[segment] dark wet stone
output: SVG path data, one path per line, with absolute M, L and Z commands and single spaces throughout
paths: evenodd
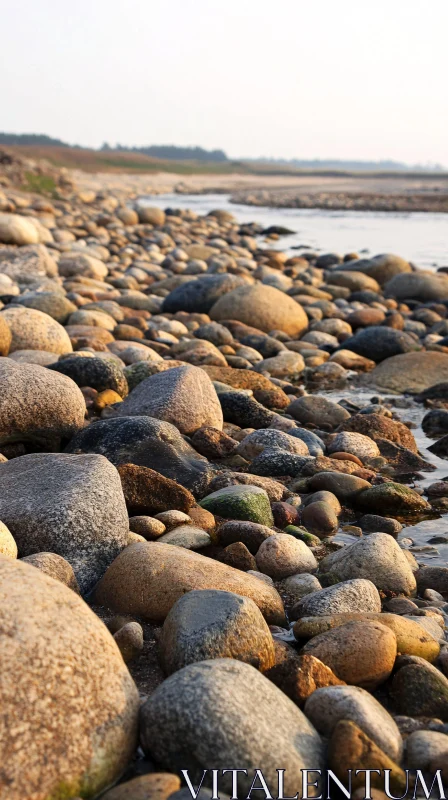
M 390 357 L 420 349 L 422 348 L 415 339 L 408 334 L 394 328 L 383 326 L 372 326 L 360 330 L 353 336 L 344 341 L 343 347 L 378 363 Z
M 397 535 L 403 528 L 402 524 L 397 520 L 375 514 L 366 514 L 361 517 L 360 522 L 361 529 L 366 533 L 384 532 L 393 535 Z
M 184 439 L 177 429 L 169 423 L 152 418 L 138 416 L 106 419 L 91 424 L 72 439 L 65 452 L 72 453 L 98 453 L 104 455 L 115 465 L 131 463 L 151 468 L 171 479 L 176 480 L 195 494 L 205 491 L 214 471 L 206 459 L 195 451 Z
M 71 378 L 79 387 L 90 387 L 95 389 L 99 392 L 109 389 L 115 391 L 123 398 L 127 396 L 128 392 L 128 384 L 123 371 L 119 365 L 113 361 L 108 361 L 102 358 L 75 356 L 68 356 L 47 367 L 50 369 Z
M 180 311 L 208 313 L 214 304 L 220 297 L 238 287 L 238 286 L 247 285 L 245 280 L 238 276 L 230 274 L 222 274 L 201 277 L 178 286 L 165 298 L 162 309 L 163 312 L 174 313 Z
M 292 453 L 276 448 L 268 448 L 264 450 L 251 461 L 250 469 L 253 474 L 265 476 L 281 476 L 285 475 L 296 476 L 301 470 L 304 465 L 309 461 L 309 457 Z
M 253 428 L 257 429 L 268 428 L 271 423 L 275 418 L 275 414 L 267 409 L 255 400 L 248 396 L 235 391 L 224 393 L 219 395 L 219 400 L 221 404 L 224 420 L 238 425 L 242 428 Z
M 448 411 L 443 409 L 432 409 L 424 417 L 422 421 L 422 428 L 425 434 L 430 438 L 434 438 L 442 436 L 448 433 Z

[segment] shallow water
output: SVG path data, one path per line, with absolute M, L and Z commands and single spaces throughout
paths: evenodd
M 166 194 L 146 198 L 148 205 L 195 210 L 201 216 L 216 208 L 228 210 L 235 215 L 239 222 L 256 222 L 266 227 L 280 225 L 294 230 L 295 234 L 282 238 L 272 246 L 287 251 L 299 244 L 318 252 L 347 252 L 356 251 L 366 256 L 384 252 L 393 252 L 413 261 L 418 267 L 435 270 L 440 266 L 448 266 L 448 214 L 372 212 L 335 212 L 316 209 L 280 209 L 230 204 L 230 196 L 221 194 L 193 195 Z M 427 439 L 421 427 L 421 422 L 427 410 L 423 405 L 414 403 L 409 409 L 395 409 L 400 419 L 413 422 L 416 426 L 413 430 L 421 455 L 436 467 L 434 472 L 421 473 L 424 477 L 416 482 L 416 486 L 424 487 L 448 475 L 448 462 L 433 455 L 426 448 L 435 440 Z M 406 525 L 397 540 L 410 538 L 417 547 L 428 546 L 428 540 L 437 535 L 448 536 L 448 513 L 433 519 L 426 519 L 420 522 Z M 448 544 L 439 544 L 424 552 L 414 552 L 419 563 L 446 566 L 448 562 Z M 359 405 L 367 405 L 375 392 L 355 388 L 342 391 L 322 392 L 336 401 L 346 398 Z M 336 537 L 340 542 L 353 543 L 357 539 L 340 531 Z M 297 254 L 302 250 L 292 250 Z
M 255 207 L 230 203 L 230 195 L 220 194 L 192 195 L 167 194 L 146 198 L 148 203 L 162 207 L 191 209 L 202 215 L 216 208 L 228 210 L 241 222 L 257 222 L 264 226 L 279 225 L 293 230 L 295 234 L 284 237 L 269 246 L 288 251 L 293 247 L 302 246 L 313 251 L 346 253 L 355 251 L 364 256 L 387 252 L 391 252 L 406 258 L 421 268 L 435 270 L 439 267 L 448 265 L 448 214 L 420 212 L 384 212 L 330 211 L 318 209 L 279 209 L 268 207 Z M 295 254 L 300 254 L 301 250 L 294 250 Z
M 404 528 L 398 536 L 398 541 L 409 538 L 413 540 L 414 545 L 409 547 L 420 564 L 448 566 L 448 544 L 428 545 L 428 540 L 435 536 L 448 536 L 448 513 L 443 515 L 433 519 L 425 519 L 420 522 L 412 522 L 406 525 L 401 519 Z M 435 466 L 434 471 L 420 473 L 424 478 L 410 485 L 424 488 L 437 481 L 448 476 L 448 461 L 440 458 L 431 453 L 427 449 L 435 440 L 427 438 L 421 427 L 422 420 L 428 409 L 422 404 L 413 403 L 411 407 L 402 409 L 397 407 L 393 409 L 403 422 L 411 421 L 415 426 L 412 430 L 419 450 L 423 458 Z M 371 390 L 347 389 L 341 391 L 332 391 L 319 393 L 337 402 L 343 399 L 349 400 L 360 407 L 369 404 L 371 398 L 379 395 Z M 339 532 L 335 540 L 350 544 L 357 539 L 343 532 Z M 431 547 L 430 551 L 421 552 L 413 551 L 413 547 Z M 390 396 L 384 394 L 380 396 L 386 401 L 398 399 L 396 395 Z M 376 513 L 381 514 L 381 508 Z

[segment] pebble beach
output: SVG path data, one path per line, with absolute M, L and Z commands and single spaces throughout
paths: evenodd
M 232 768 L 248 770 L 238 778 L 238 798 L 264 796 L 250 787 L 257 768 L 276 798 L 279 768 L 284 770 L 284 796 L 302 795 L 303 770 L 331 771 L 345 785 L 351 768 L 351 797 L 365 798 L 365 778 L 354 771 L 372 769 L 372 800 L 418 795 L 416 769 L 429 781 L 448 761 L 448 266 L 429 271 L 395 253 L 289 251 L 285 229 L 250 222 L 219 206 L 205 215 L 184 207 L 162 207 L 122 189 L 77 188 L 67 184 L 50 199 L 0 187 L 0 800 L 188 800 L 191 796 L 185 770 L 203 800 L 212 796 L 212 770 L 220 770 L 220 798 L 234 796 Z

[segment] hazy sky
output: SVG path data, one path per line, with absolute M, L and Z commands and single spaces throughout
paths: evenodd
M 374 159 L 390 158 L 411 162 L 440 162 L 448 166 L 448 0 L 219 0 L 13 0 L 0 0 L 2 35 L 0 54 L 0 131 L 45 133 L 86 146 L 99 146 L 104 141 L 133 145 L 170 143 L 224 148 L 231 157 L 256 156 Z

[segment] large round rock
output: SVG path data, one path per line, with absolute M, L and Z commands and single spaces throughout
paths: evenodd
M 138 384 L 124 402 L 119 405 L 116 412 L 118 416 L 140 416 L 145 415 L 166 421 L 176 426 L 180 432 L 187 435 L 193 433 L 202 426 L 208 425 L 221 430 L 223 425 L 223 417 L 220 403 L 212 382 L 206 373 L 197 366 L 186 365 L 161 372 L 147 378 Z
M 398 300 L 416 299 L 423 303 L 432 301 L 441 302 L 448 299 L 448 277 L 443 273 L 438 273 L 420 270 L 418 272 L 397 274 L 390 279 L 384 286 L 384 292 L 387 297 L 393 297 Z
M 10 351 L 21 350 L 42 350 L 52 352 L 56 354 L 64 354 L 72 352 L 73 348 L 68 334 L 64 327 L 51 317 L 43 312 L 22 306 L 12 306 L 3 310 L 1 314 L 11 330 L 12 338 Z
M 279 764 L 285 771 L 285 795 L 294 795 L 301 783 L 303 769 L 318 769 L 322 767 L 323 755 L 320 737 L 305 716 L 289 698 L 250 665 L 227 658 L 190 665 L 171 676 L 159 687 L 143 706 L 141 717 L 141 740 L 145 752 L 163 766 L 173 771 L 188 769 L 190 778 L 196 785 L 210 766 L 220 769 L 243 767 L 248 770 L 249 780 L 239 782 L 246 790 L 238 796 L 246 796 L 255 769 L 261 769 L 269 786 L 277 786 Z M 232 775 L 228 773 L 219 778 L 224 791 L 232 793 Z
M 162 663 L 166 673 L 170 674 L 192 663 L 217 658 L 233 658 L 250 664 L 263 672 L 274 665 L 275 655 L 273 639 L 267 624 L 260 611 L 251 599 L 229 592 L 214 590 L 192 590 L 179 599 L 170 611 L 164 623 L 159 645 Z
M 191 280 L 176 287 L 164 300 L 162 308 L 163 312 L 174 313 L 181 311 L 191 312 L 208 313 L 212 307 L 221 296 L 246 283 L 244 278 L 231 274 L 222 274 L 220 275 L 209 275 L 193 280 Z
M 368 385 L 376 386 L 383 390 L 400 393 L 408 391 L 412 393 L 419 393 L 438 383 L 448 380 L 448 353 L 433 351 L 421 351 L 423 352 L 406 353 L 394 356 L 383 361 L 370 373 L 362 379 Z
M 0 442 L 32 440 L 47 446 L 54 446 L 63 438 L 69 439 L 84 426 L 85 402 L 81 391 L 70 378 L 50 372 L 45 368 L 38 365 L 17 363 L 8 358 L 0 358 Z
M 373 533 L 338 551 L 327 556 L 320 562 L 319 571 L 326 581 L 332 584 L 356 578 L 365 578 L 372 582 L 380 590 L 387 594 L 403 594 L 408 595 L 416 590 L 416 581 L 408 560 L 398 544 L 393 537 L 385 533 Z
M 273 287 L 262 284 L 254 284 L 240 287 L 226 294 L 215 303 L 210 312 L 211 319 L 218 321 L 228 319 L 237 320 L 260 330 L 267 332 L 278 329 L 283 331 L 293 338 L 299 338 L 308 326 L 308 319 L 302 307 L 289 296 Z
M 20 557 L 44 551 L 54 552 L 66 558 L 72 566 L 82 591 L 87 592 L 104 573 L 108 566 L 127 544 L 129 528 L 125 502 L 118 473 L 114 466 L 103 457 L 95 455 L 79 456 L 60 454 L 31 454 L 0 464 L 0 518 L 8 527 L 17 543 Z
M 9 800 L 28 798 L 94 797 L 118 778 L 132 756 L 136 741 L 139 699 L 137 690 L 129 674 L 116 644 L 104 625 L 73 591 L 27 564 L 0 557 L 0 646 L 1 654 L 0 703 L 2 714 L 0 729 L 0 747 L 2 795 Z
M 284 609 L 279 595 L 273 587 L 246 573 L 181 547 L 154 542 L 138 543 L 126 548 L 109 568 L 95 590 L 96 601 L 109 607 L 120 613 L 135 615 L 157 622 L 162 622 L 178 599 L 191 590 L 216 589 L 232 592 L 252 599 L 270 624 L 284 624 Z
M 166 477 L 177 481 L 195 494 L 203 492 L 211 479 L 213 471 L 207 460 L 193 449 L 184 439 L 177 428 L 169 423 L 145 416 L 133 417 L 118 417 L 102 420 L 90 425 L 74 436 L 66 450 L 70 453 L 97 453 L 105 456 L 115 465 L 130 463 L 151 468 Z

